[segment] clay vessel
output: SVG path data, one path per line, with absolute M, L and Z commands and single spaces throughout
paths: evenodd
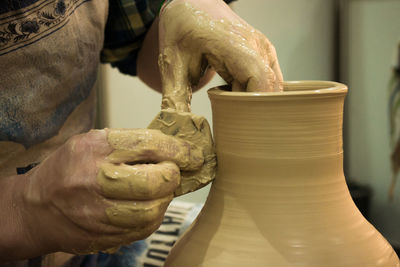
M 275 267 L 292 266 L 327 267 L 331 266 L 350 267 L 382 266 L 393 267 L 400 266 L 399 259 L 390 245 L 382 236 L 361 214 L 352 200 L 348 190 L 343 172 L 342 129 L 343 105 L 347 89 L 345 85 L 333 82 L 318 81 L 285 82 L 285 91 L 280 93 L 263 93 L 229 92 L 216 88 L 209 90 L 213 113 L 213 126 L 218 162 L 218 172 L 203 210 L 195 222 L 172 249 L 165 266 L 209 266 L 213 267 L 234 266 L 267 266 Z

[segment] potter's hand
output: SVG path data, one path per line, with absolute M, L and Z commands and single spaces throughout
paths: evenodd
M 203 155 L 188 142 L 163 134 L 157 130 L 139 129 L 135 130 L 99 130 L 76 136 L 71 139 L 37 167 L 26 174 L 24 218 L 27 230 L 26 240 L 32 241 L 32 246 L 42 247 L 41 252 L 62 251 L 76 253 L 84 253 L 95 252 L 145 238 L 158 228 L 162 221 L 163 216 L 176 188 L 180 182 L 180 170 L 195 170 L 203 164 Z
M 203 187 L 209 183 L 215 178 L 217 162 L 214 144 L 211 133 L 210 127 L 207 121 L 204 117 L 195 115 L 188 112 L 178 112 L 171 110 L 162 110 L 151 123 L 148 128 L 153 129 L 157 129 L 164 133 L 164 134 L 176 136 L 176 137 L 194 144 L 202 150 L 204 160 L 202 166 L 196 170 L 184 171 L 186 170 L 181 170 L 181 181 L 174 193 L 176 197 L 196 190 Z
M 282 91 L 282 75 L 277 58 L 275 48 L 264 35 L 250 26 L 230 9 L 222 0 L 174 0 L 164 6 L 160 14 L 159 31 L 160 53 L 159 62 L 163 88 L 163 108 L 171 108 L 181 111 L 189 111 L 190 107 L 191 87 L 197 84 L 200 78 L 204 73 L 209 63 L 227 82 L 231 84 L 234 91 Z

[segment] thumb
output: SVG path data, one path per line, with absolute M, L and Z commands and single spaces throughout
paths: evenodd
M 184 56 L 177 47 L 172 46 L 163 48 L 159 56 L 159 62 L 158 62 L 160 70 L 162 83 L 162 109 L 171 109 L 183 112 L 190 112 L 191 108 L 190 107 L 192 92 L 191 84 L 189 80 L 189 58 Z

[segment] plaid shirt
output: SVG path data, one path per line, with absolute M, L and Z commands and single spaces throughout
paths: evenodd
M 103 63 L 108 62 L 114 67 L 116 67 L 123 73 L 132 75 L 136 75 L 136 62 L 139 50 L 141 46 L 147 31 L 150 27 L 158 12 L 164 0 L 109 0 L 109 13 L 105 33 L 105 37 L 103 50 L 101 54 L 101 60 Z M 235 0 L 223 0 L 228 4 Z

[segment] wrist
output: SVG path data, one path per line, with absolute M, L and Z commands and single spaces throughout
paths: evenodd
M 44 254 L 42 247 L 38 245 L 33 236 L 34 226 L 27 218 L 26 214 L 35 213 L 31 210 L 27 210 L 24 199 L 25 183 L 27 179 L 26 175 L 15 175 L 17 176 L 12 176 L 0 178 L 1 198 L 0 205 L 1 223 L 0 234 L 1 238 L 0 243 L 0 262 L 4 262 L 30 258 Z
M 49 226 L 48 221 L 49 219 L 47 215 L 50 208 L 48 204 L 43 199 L 39 186 L 44 185 L 40 181 L 43 174 L 40 170 L 41 164 L 37 167 L 29 171 L 21 177 L 20 200 L 20 207 L 19 212 L 23 225 L 22 232 L 23 230 L 24 239 L 26 240 L 25 244 L 30 252 L 29 258 L 39 256 L 53 252 L 52 245 L 48 242 L 50 241 L 47 237 L 50 230 L 47 226 Z

